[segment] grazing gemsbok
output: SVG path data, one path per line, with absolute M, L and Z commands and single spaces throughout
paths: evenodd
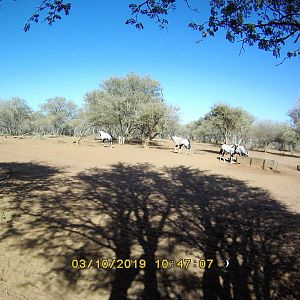
M 223 144 L 220 149 L 219 154 L 220 154 L 219 158 L 220 162 L 222 159 L 225 163 L 225 159 L 224 157 L 225 153 L 229 153 L 230 155 L 230 163 L 232 163 L 234 159 L 234 156 L 236 152 L 237 145 L 231 145 Z
M 229 145 L 223 144 L 220 149 L 220 153 L 219 151 L 220 156 L 219 159 L 225 161 L 224 155 L 226 152 L 230 154 L 230 163 L 232 163 L 234 159 L 234 155 L 237 154 L 240 156 L 249 156 L 249 152 L 248 151 L 244 145 Z
M 179 155 L 182 147 L 183 145 L 186 149 L 186 151 L 185 155 L 189 152 L 190 155 L 191 153 L 191 145 L 190 140 L 183 138 L 182 138 L 175 136 L 171 136 L 171 139 L 175 142 L 174 151 L 179 153 Z M 177 147 L 178 147 L 178 151 L 177 152 Z
M 112 136 L 109 134 L 101 130 L 97 133 L 99 133 L 99 136 L 103 143 L 108 142 L 109 142 L 111 147 L 112 147 Z
M 249 152 L 248 151 L 244 145 L 237 145 L 235 152 L 237 154 L 241 156 L 249 156 Z

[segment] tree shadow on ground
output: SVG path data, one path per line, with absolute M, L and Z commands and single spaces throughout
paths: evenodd
M 127 165 L 115 164 L 106 169 L 92 168 L 73 177 L 61 174 L 54 168 L 36 164 L 19 164 L 15 175 L 0 183 L 1 193 L 9 198 L 6 202 L 6 210 L 20 213 L 22 218 L 2 230 L 0 241 L 13 240 L 13 246 L 31 252 L 35 248 L 36 254 L 47 261 L 48 269 L 44 275 L 44 283 L 48 288 L 65 286 L 82 293 L 83 286 L 90 292 L 99 294 L 99 299 L 229 299 L 299 299 L 298 287 L 300 282 L 299 246 L 300 216 L 290 212 L 279 202 L 271 198 L 267 191 L 249 186 L 244 182 L 226 177 L 209 174 L 205 171 L 184 167 L 157 169 L 148 164 Z M 157 264 L 157 258 L 185 262 L 169 268 Z M 212 267 L 204 269 L 199 267 L 199 259 L 213 259 Z M 138 263 L 129 266 L 123 263 L 127 258 Z M 60 280 L 54 283 L 53 274 L 60 274 Z M 229 266 L 225 268 L 224 259 L 229 260 Z M 187 267 L 188 258 L 193 262 Z
M 210 153 L 219 155 L 219 150 L 204 149 L 201 149 L 201 151 Z
M 174 147 L 171 147 L 165 144 L 165 142 L 158 141 L 152 140 L 151 139 L 148 143 L 147 148 L 151 148 L 163 150 L 169 150 Z M 140 139 L 132 139 L 128 141 L 129 146 L 130 145 L 135 145 L 139 146 L 144 147 L 144 140 Z

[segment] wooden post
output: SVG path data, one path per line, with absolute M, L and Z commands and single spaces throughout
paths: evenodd
M 118 136 L 118 144 L 124 144 L 125 142 L 125 137 L 121 136 Z

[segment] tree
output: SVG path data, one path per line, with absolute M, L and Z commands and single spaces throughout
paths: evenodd
M 78 112 L 78 113 L 77 117 L 71 120 L 70 123 L 71 128 L 73 128 L 74 132 L 74 136 L 78 137 L 77 138 L 77 140 L 75 142 L 78 144 L 80 144 L 81 139 L 89 132 L 92 126 L 90 120 L 89 120 L 87 111 L 84 109 L 80 109 Z
M 255 117 L 243 109 L 237 108 L 233 110 L 235 111 L 235 118 L 236 119 L 234 131 L 233 129 L 232 134 L 232 139 L 233 143 L 240 144 L 242 140 L 245 142 L 248 140 L 250 131 L 252 125 L 255 120 Z
M 227 143 L 230 141 L 234 143 L 240 143 L 253 122 L 255 118 L 247 112 L 242 109 L 238 108 L 233 108 L 226 104 L 218 104 L 213 106 L 212 110 L 203 118 L 213 127 L 220 132 L 219 133 L 223 138 L 223 142 Z
M 238 144 L 242 142 L 242 141 L 246 142 L 248 139 L 248 134 L 252 124 L 254 120 L 253 116 L 244 110 L 240 108 L 234 108 L 227 104 L 222 103 L 220 104 L 216 104 L 211 108 L 210 112 L 203 117 L 196 121 L 194 121 L 187 125 L 185 127 L 183 130 L 186 136 L 188 136 L 192 139 L 196 139 L 203 142 L 222 143 L 229 143 L 229 142 Z
M 201 23 L 191 22 L 188 26 L 193 29 L 199 31 L 202 39 L 208 36 L 214 36 L 217 31 L 222 28 L 226 31 L 226 39 L 232 42 L 241 41 L 243 50 L 246 43 L 250 46 L 257 44 L 259 49 L 272 52 L 275 57 L 279 57 L 281 50 L 287 41 L 291 41 L 295 44 L 295 48 L 288 51 L 286 58 L 294 57 L 300 54 L 299 40 L 300 36 L 300 0 L 250 0 L 246 1 L 240 0 L 210 0 L 210 15 L 209 19 Z M 139 20 L 139 16 L 143 15 L 152 19 L 155 18 L 161 28 L 167 27 L 168 21 L 165 16 L 171 11 L 176 9 L 176 0 L 163 0 L 159 1 L 147 0 L 138 4 L 134 3 L 130 5 L 133 18 L 127 20 L 127 24 L 133 24 L 139 29 L 143 29 L 143 25 Z M 184 0 L 184 1 L 190 9 L 189 0 Z M 193 11 L 198 12 L 197 8 Z
M 291 120 L 292 125 L 296 132 L 297 132 L 300 138 L 300 97 L 296 102 L 294 106 L 289 112 L 288 114 Z
M 45 135 L 45 134 L 53 132 L 53 127 L 51 123 L 52 122 L 52 118 L 49 116 L 44 115 L 41 111 L 35 111 L 37 112 L 33 112 L 31 120 L 32 132 L 37 134 L 41 134 Z
M 224 140 L 222 132 L 220 132 L 219 128 L 214 125 L 213 120 L 212 120 L 208 118 L 200 118 L 197 122 L 197 126 L 192 132 L 196 139 L 203 142 L 208 142 L 218 144 L 224 142 Z
M 28 127 L 26 123 L 30 118 L 32 112 L 30 108 L 27 104 L 25 100 L 17 97 L 14 97 L 8 100 L 4 100 L 0 101 L 0 127 L 2 132 L 10 134 L 20 134 L 24 132 L 25 126 Z
M 199 138 L 196 133 L 199 127 L 199 121 L 193 121 L 189 123 L 184 125 L 180 125 L 177 127 L 176 134 L 178 134 L 180 136 L 185 137 L 191 140 L 195 140 L 197 137 L 199 141 Z
M 62 134 L 66 134 L 69 127 L 69 122 L 76 117 L 78 108 L 72 101 L 69 101 L 62 97 L 56 97 L 47 99 L 45 103 L 41 105 L 41 111 L 45 116 L 49 118 L 54 133 L 59 135 Z
M 57 20 L 61 20 L 61 13 L 65 13 L 63 14 L 68 15 L 71 8 L 71 3 L 63 0 L 42 0 L 40 4 L 37 9 L 28 20 L 24 26 L 24 31 L 26 32 L 30 29 L 32 21 L 33 22 L 38 23 L 40 15 L 44 10 L 46 13 L 46 17 L 44 17 L 44 21 L 51 25 Z
M 104 81 L 99 90 L 93 91 L 87 94 L 85 99 L 89 117 L 92 125 L 116 131 L 120 135 L 127 139 L 131 137 L 137 129 L 137 120 L 142 115 L 138 115 L 138 111 L 142 106 L 152 101 L 162 101 L 162 89 L 159 82 L 153 80 L 148 77 L 140 77 L 134 74 L 129 74 L 124 78 L 114 77 Z
M 279 145 L 279 149 L 281 150 L 285 150 L 286 149 L 290 151 L 294 150 L 295 147 L 299 141 L 299 137 L 298 137 L 296 132 L 295 131 L 289 124 L 285 123 L 284 122 L 281 126 L 279 135 L 277 136 L 276 141 Z
M 286 58 L 297 57 L 300 53 L 299 41 L 300 35 L 300 0 L 249 0 L 245 1 L 241 0 L 210 0 L 210 15 L 208 20 L 198 23 L 193 21 L 189 23 L 189 27 L 200 32 L 201 40 L 209 36 L 214 36 L 219 29 L 224 29 L 226 32 L 226 39 L 232 42 L 238 41 L 242 43 L 242 51 L 245 44 L 252 46 L 257 43 L 258 48 L 266 51 L 270 51 L 275 57 L 279 57 L 282 49 L 290 40 L 295 46 L 287 49 Z M 130 24 L 139 29 L 143 29 L 144 25 L 140 20 L 140 16 L 145 16 L 151 19 L 155 19 L 161 28 L 165 28 L 168 24 L 167 15 L 176 9 L 176 0 L 145 0 L 136 2 L 129 5 L 132 17 L 127 20 L 125 24 Z M 67 16 L 71 8 L 71 2 L 62 0 L 44 0 L 33 14 L 25 25 L 23 30 L 28 31 L 32 22 L 38 22 L 41 13 L 45 13 L 44 20 L 51 25 L 57 20 L 61 19 L 62 12 Z M 199 9 L 190 7 L 189 0 L 181 0 L 186 3 L 187 7 L 197 13 Z
M 169 106 L 162 101 L 154 100 L 149 102 L 143 103 L 139 107 L 137 113 L 137 117 L 135 123 L 135 128 L 140 131 L 142 139 L 144 142 L 144 147 L 148 146 L 150 141 L 160 134 L 168 131 L 172 131 L 177 124 L 178 120 L 178 109 L 174 107 Z
M 269 120 L 262 120 L 255 123 L 252 128 L 252 139 L 254 143 L 260 147 L 263 147 L 265 151 L 267 150 L 268 146 L 272 143 L 276 142 L 279 138 L 281 133 L 281 125 L 280 123 Z

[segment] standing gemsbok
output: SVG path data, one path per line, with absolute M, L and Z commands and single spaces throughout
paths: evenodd
M 99 136 L 103 143 L 104 144 L 105 142 L 109 142 L 109 143 L 112 148 L 112 136 L 108 133 L 105 132 L 101 130 L 97 133 L 99 133 Z
M 175 136 L 171 136 L 171 139 L 175 142 L 174 151 L 180 153 L 182 147 L 183 145 L 186 149 L 186 151 L 185 156 L 187 153 L 191 154 L 191 145 L 190 140 L 183 138 L 182 138 Z M 177 150 L 178 147 L 178 152 Z
M 233 163 L 234 157 L 234 156 L 236 152 L 237 145 L 231 145 L 223 144 L 220 149 L 219 154 L 220 155 L 219 158 L 220 162 L 222 159 L 225 163 L 225 156 L 224 158 L 225 153 L 229 153 L 230 155 L 230 163 Z

